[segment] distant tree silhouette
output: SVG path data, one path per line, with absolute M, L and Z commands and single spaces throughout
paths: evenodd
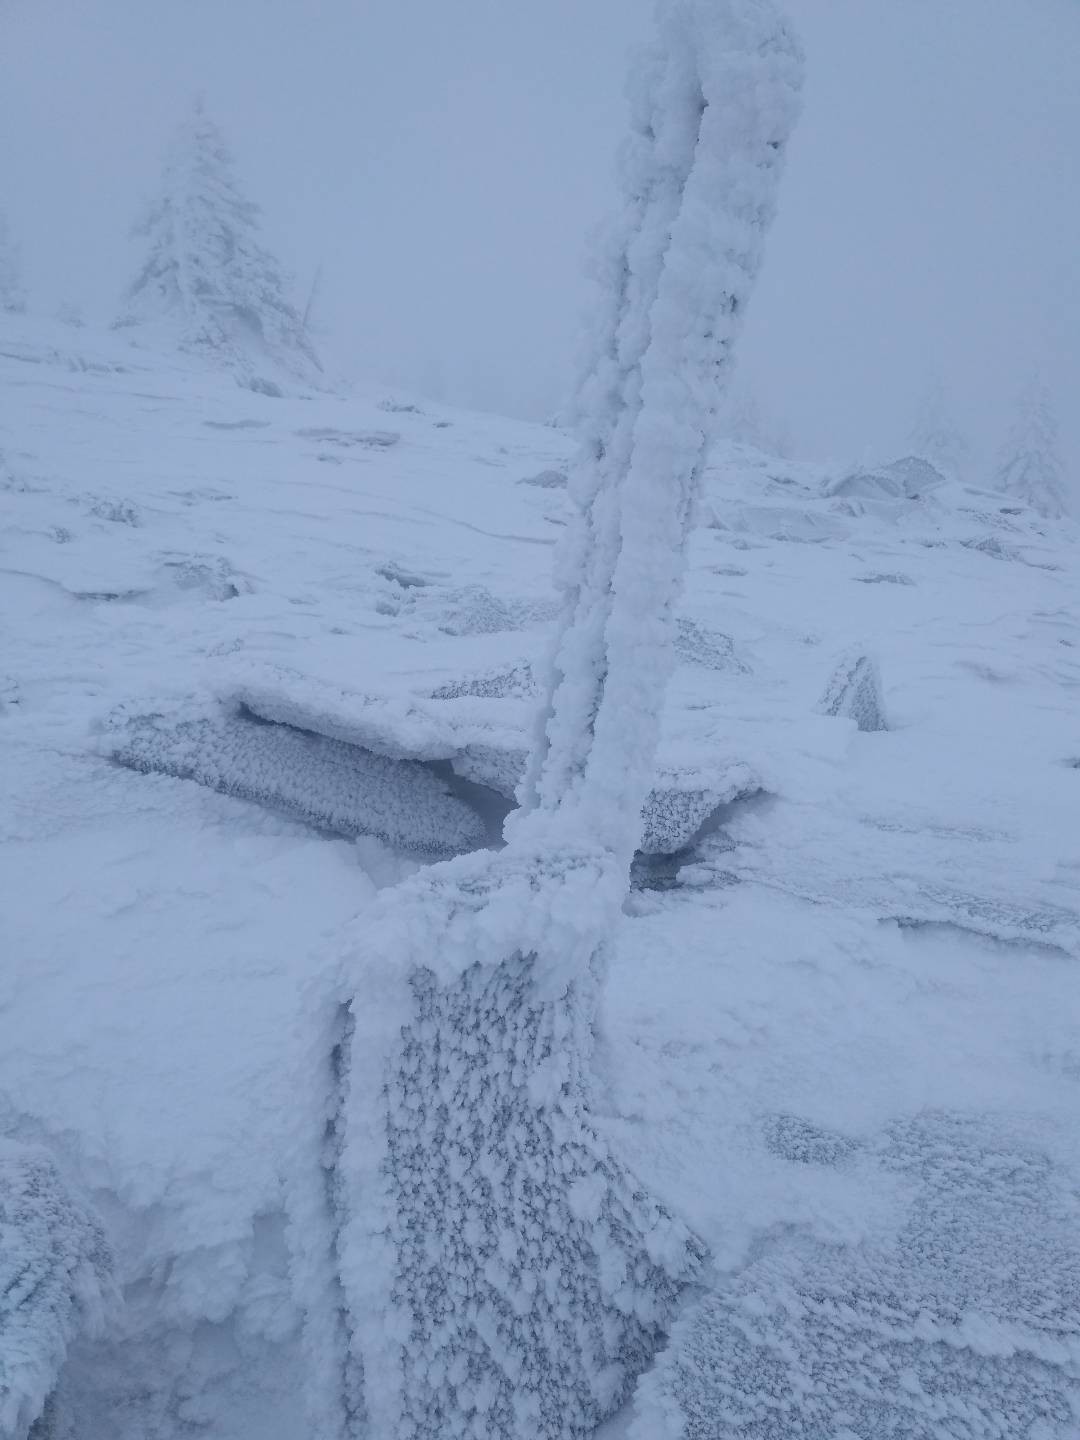
M 137 225 L 135 233 L 146 241 L 145 260 L 125 296 L 118 326 L 141 326 L 164 322 L 178 328 L 181 347 L 203 352 L 250 376 L 253 367 L 268 360 L 297 379 L 312 380 L 322 370 L 300 314 L 290 299 L 279 261 L 260 243 L 259 208 L 245 197 L 235 177 L 233 161 L 221 131 L 207 113 L 201 97 L 170 144 L 158 196 Z
M 26 308 L 26 297 L 21 278 L 20 259 L 18 249 L 11 237 L 5 215 L 0 210 L 0 311 L 17 314 L 23 313 Z
M 909 438 L 909 448 L 913 454 L 925 460 L 950 479 L 964 479 L 970 460 L 969 446 L 954 420 L 944 385 L 936 379 L 925 390 L 918 408 L 914 425 Z
M 1063 518 L 1070 509 L 1058 441 L 1058 423 L 1049 389 L 1039 377 L 1033 376 L 1018 397 L 1014 422 L 1001 450 L 995 479 L 998 488 L 1033 508 L 1047 518 Z

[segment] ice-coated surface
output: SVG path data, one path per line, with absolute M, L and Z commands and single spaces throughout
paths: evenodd
M 1080 1203 L 1057 1179 L 1051 1162 L 1021 1136 L 1002 1134 L 981 1116 L 928 1112 L 891 1127 L 868 1163 L 902 1182 L 905 1216 L 892 1243 L 875 1247 L 820 1244 L 790 1233 L 763 1240 L 761 1258 L 719 1284 L 678 1323 L 666 1352 L 639 1388 L 631 1440 L 918 1440 L 1070 1440 L 1080 1423 Z M 819 1151 L 790 1158 L 829 1165 L 837 1156 Z

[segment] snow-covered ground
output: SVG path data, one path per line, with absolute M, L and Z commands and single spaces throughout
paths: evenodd
M 440 855 L 493 842 L 524 760 L 554 608 L 551 553 L 564 525 L 568 439 L 559 431 L 372 394 L 269 398 L 185 360 L 56 323 L 4 318 L 0 367 L 0 1140 L 39 1142 L 105 1222 L 123 1295 L 104 1337 L 75 1347 L 64 1382 L 77 1440 L 169 1440 L 184 1435 L 291 1440 L 306 1434 L 300 1316 L 309 1285 L 332 1025 L 326 999 L 343 932 L 381 888 Z M 644 846 L 604 1000 L 602 1127 L 619 1155 L 709 1246 L 714 1305 L 736 1307 L 757 1283 L 821 1289 L 821 1275 L 872 1275 L 930 1301 L 942 1266 L 965 1282 L 949 1300 L 983 1351 L 1033 1353 L 1062 1376 L 1080 1374 L 1080 557 L 1075 529 L 909 467 L 858 476 L 721 446 L 707 480 Z M 862 730 L 823 701 L 836 670 L 864 654 L 879 666 L 886 729 Z

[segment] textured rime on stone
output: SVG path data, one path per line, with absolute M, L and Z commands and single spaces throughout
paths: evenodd
M 854 653 L 847 656 L 837 665 L 819 704 L 820 713 L 854 720 L 859 730 L 866 732 L 884 731 L 889 728 L 886 719 L 879 671 L 876 661 L 866 654 Z
M 685 662 L 720 671 L 742 674 L 748 673 L 748 667 L 736 654 L 733 642 L 730 637 L 719 632 L 712 631 L 692 620 L 679 619 L 674 645 L 676 654 Z
M 69 1195 L 51 1157 L 44 1151 L 0 1140 L 0 1440 L 24 1440 L 56 1384 L 69 1345 L 79 1334 L 96 1330 L 103 1323 L 110 1287 L 111 1257 L 99 1224 Z
M 968 1118 L 934 1113 L 894 1127 L 880 1163 L 916 1189 L 909 1215 L 893 1249 L 880 1253 L 786 1238 L 680 1321 L 655 1372 L 640 1384 L 632 1440 L 940 1440 L 1072 1440 L 1080 1427 L 1080 1262 L 1076 1199 L 1061 1185 L 1048 1159 Z
M 531 980 L 532 961 L 517 956 L 497 966 L 474 966 L 446 991 L 425 971 L 415 978 L 416 1017 L 405 1033 L 399 1071 L 391 1084 L 389 1158 L 400 1225 L 395 1299 L 410 1321 L 401 1434 L 410 1438 L 463 1433 L 495 1439 L 510 1435 L 565 1436 L 585 1434 L 618 1404 L 654 1354 L 692 1257 L 683 1232 L 613 1161 L 587 1119 L 582 1075 L 569 1076 L 553 1103 L 539 1106 L 531 1092 L 536 1078 L 562 1054 L 580 1055 L 578 1027 L 591 1010 L 592 976 L 583 976 L 557 1005 L 541 1000 Z M 662 1260 L 672 1238 L 685 1257 L 684 1271 Z
M 411 878 L 368 910 L 345 960 L 355 999 L 345 1132 L 338 1163 L 351 1208 L 338 1245 L 354 1356 L 363 1363 L 367 1423 L 380 1440 L 583 1440 L 625 1396 L 670 1324 L 679 1290 L 698 1273 L 701 1249 L 684 1228 L 645 1195 L 609 1151 L 590 1117 L 590 1080 L 596 997 L 610 936 L 618 923 L 654 767 L 690 523 L 732 345 L 758 269 L 801 79 L 801 53 L 767 0 L 662 0 L 658 36 L 633 92 L 633 134 L 623 160 L 623 212 L 611 246 L 591 369 L 579 400 L 583 448 L 571 485 L 576 511 L 559 569 L 565 609 L 532 758 L 505 851 L 463 857 Z
M 504 725 L 478 723 L 475 710 L 461 716 L 446 703 L 473 698 L 494 701 L 524 699 L 536 694 L 531 668 L 525 663 L 510 670 L 482 673 L 444 684 L 432 693 L 430 705 L 414 695 L 402 700 L 328 687 L 296 672 L 275 666 L 249 673 L 230 670 L 218 693 L 226 709 L 246 711 L 258 718 L 396 759 L 448 761 L 455 774 L 512 800 L 526 770 L 525 735 L 517 713 Z M 686 846 L 717 807 L 760 790 L 760 780 L 744 762 L 719 762 L 712 767 L 660 768 L 641 810 L 639 849 L 646 854 L 674 853 Z M 727 637 L 691 628 L 708 649 L 696 653 L 728 668 Z M 744 668 L 731 648 L 731 663 L 740 671 Z
M 121 709 L 109 718 L 104 744 L 105 754 L 136 770 L 193 780 L 215 790 L 285 811 L 305 822 L 347 836 L 374 835 L 394 845 L 442 856 L 474 848 L 484 843 L 483 824 L 470 806 L 448 793 L 442 781 L 420 763 L 386 758 L 330 738 L 229 713 L 151 713 Z

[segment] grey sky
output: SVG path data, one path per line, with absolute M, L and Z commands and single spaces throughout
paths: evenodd
M 325 348 L 347 370 L 441 394 L 453 401 L 541 417 L 558 404 L 571 371 L 577 321 L 587 290 L 581 277 L 585 237 L 612 200 L 612 154 L 623 128 L 626 51 L 646 33 L 650 0 L 190 0 L 8 0 L 0 9 L 0 199 L 23 242 L 32 301 L 45 310 L 70 297 L 105 319 L 134 262 L 126 231 L 142 196 L 152 190 L 169 130 L 200 87 L 231 140 L 247 190 L 264 206 L 267 236 L 305 288 L 320 261 L 325 277 L 317 313 Z M 1074 0 L 790 0 L 811 56 L 806 116 L 793 149 L 782 209 L 743 345 L 743 378 L 808 454 L 859 454 L 898 446 L 926 380 L 941 375 L 977 450 L 996 445 L 1010 397 L 1035 362 L 1046 366 L 1059 399 L 1072 461 L 1080 460 L 1080 418 L 1067 413 L 1080 387 L 1080 14 Z

